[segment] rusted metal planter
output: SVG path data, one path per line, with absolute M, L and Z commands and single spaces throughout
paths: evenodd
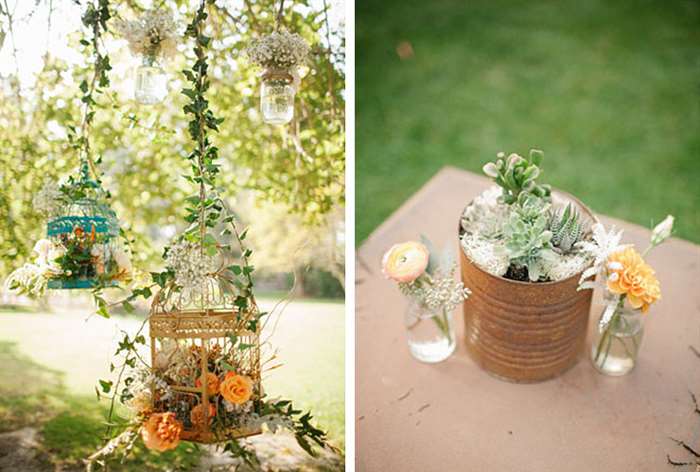
M 585 342 L 592 295 L 592 290 L 576 291 L 580 274 L 556 282 L 534 283 L 515 281 L 487 273 L 471 261 L 459 245 L 462 282 L 472 290 L 472 294 L 464 303 L 465 338 L 467 350 L 476 363 L 490 373 L 500 378 L 515 382 L 538 382 L 558 376 L 573 366 L 577 362 Z M 591 211 L 575 198 L 567 194 L 559 193 L 554 195 L 555 200 L 573 201 L 592 221 L 596 220 Z

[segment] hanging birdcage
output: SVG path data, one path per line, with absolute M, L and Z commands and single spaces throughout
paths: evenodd
M 51 243 L 52 263 L 55 268 L 48 279 L 47 289 L 79 289 L 92 288 L 98 285 L 105 287 L 118 285 L 118 280 L 124 277 L 130 266 L 127 255 L 118 243 L 119 227 L 115 212 L 108 206 L 105 192 L 97 181 L 88 179 L 85 169 L 81 180 L 76 184 L 68 185 L 65 193 L 47 223 L 47 237 Z
M 220 442 L 226 439 L 246 437 L 260 433 L 259 408 L 262 396 L 258 312 L 254 300 L 242 307 L 236 302 L 238 295 L 234 286 L 213 273 L 193 288 L 184 289 L 171 280 L 154 298 L 149 319 L 153 381 L 152 388 L 152 406 L 155 413 L 172 412 L 182 425 L 181 439 L 202 443 Z

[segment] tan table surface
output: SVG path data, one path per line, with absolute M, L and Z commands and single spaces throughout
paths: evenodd
M 356 466 L 358 471 L 453 471 L 581 472 L 690 470 L 673 468 L 665 462 L 667 452 L 675 459 L 689 459 L 668 437 L 682 438 L 700 449 L 700 416 L 694 415 L 689 389 L 700 397 L 700 360 L 688 346 L 700 347 L 700 246 L 674 238 L 654 250 L 648 258 L 661 281 L 663 298 L 650 310 L 638 365 L 631 374 L 616 379 L 598 374 L 585 358 L 560 378 L 537 384 L 515 384 L 497 380 L 478 367 L 467 355 L 462 340 L 463 327 L 461 311 L 455 313 L 458 347 L 454 355 L 442 364 L 424 364 L 413 359 L 408 352 L 403 325 L 403 313 L 406 303 L 393 283 L 381 277 L 380 262 L 384 251 L 393 243 L 427 236 L 437 245 L 451 244 L 458 250 L 456 231 L 459 216 L 465 204 L 490 185 L 486 179 L 456 168 L 444 168 L 369 237 L 357 253 L 356 332 Z M 601 216 L 606 226 L 612 223 L 625 230 L 624 241 L 645 248 L 650 232 L 642 227 Z M 596 293 L 591 316 L 591 328 L 600 313 L 600 294 Z

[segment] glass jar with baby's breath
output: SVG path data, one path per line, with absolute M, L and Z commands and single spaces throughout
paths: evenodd
M 431 308 L 417 299 L 411 299 L 405 313 L 405 323 L 409 348 L 412 355 L 421 362 L 434 363 L 447 359 L 454 351 L 456 346 L 452 312 L 442 308 Z
M 146 105 L 153 105 L 164 100 L 167 95 L 167 75 L 155 57 L 144 57 L 142 64 L 136 69 L 135 100 L 139 103 Z
M 293 119 L 294 113 L 294 103 L 296 90 L 294 84 L 294 78 L 289 72 L 277 69 L 267 69 L 263 75 L 261 89 L 261 109 L 265 123 L 276 125 L 282 125 L 288 123 Z

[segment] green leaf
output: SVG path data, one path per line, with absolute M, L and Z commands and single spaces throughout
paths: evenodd
M 106 381 L 101 379 L 100 378 L 99 383 L 102 389 L 103 393 L 108 393 L 110 392 L 113 385 L 113 381 Z

